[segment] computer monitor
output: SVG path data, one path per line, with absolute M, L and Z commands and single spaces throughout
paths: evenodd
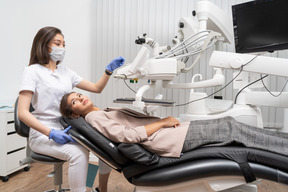
M 235 49 L 237 53 L 268 52 L 272 52 L 278 50 L 288 49 L 288 0 L 257 0 L 232 6 L 233 22 L 234 31 Z

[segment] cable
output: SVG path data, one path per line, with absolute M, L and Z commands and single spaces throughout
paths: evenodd
M 288 78 L 286 81 L 286 82 L 283 87 L 279 94 L 277 95 L 274 94 L 268 89 L 263 81 L 263 79 L 261 79 L 261 81 L 263 85 L 267 92 L 269 92 L 272 96 L 277 97 L 279 97 L 283 92 L 288 82 Z M 262 73 L 261 76 L 262 78 Z
M 250 63 L 259 56 L 262 54 L 258 54 L 248 62 L 240 67 L 243 67 L 249 64 Z
M 126 79 L 123 80 L 125 84 L 130 90 L 136 94 L 137 92 L 130 87 L 125 80 Z
M 190 101 L 186 103 L 180 104 L 174 106 L 172 107 L 177 107 L 187 105 L 191 103 L 205 99 L 212 96 L 217 93 L 221 91 L 234 81 L 241 73 L 243 69 L 243 67 L 249 64 L 250 63 L 260 55 L 261 54 L 257 54 L 256 56 L 251 59 L 251 60 L 244 64 L 239 67 L 238 70 L 240 67 L 240 70 L 238 74 L 223 87 L 215 92 L 214 92 L 211 94 L 205 97 Z M 238 94 L 240 93 L 239 91 Z
M 129 86 L 125 80 L 128 78 L 127 77 L 125 74 L 120 74 L 125 76 L 125 79 L 123 79 L 123 80 L 125 84 L 130 90 L 136 94 L 137 92 Z M 143 97 L 142 95 L 142 99 L 146 99 Z
M 184 43 L 186 49 L 202 41 L 205 41 L 205 36 L 206 38 L 211 31 L 207 30 L 208 31 L 202 31 L 191 36 L 184 40 L 178 45 L 174 47 L 170 50 L 161 55 L 156 57 L 157 58 L 173 57 L 179 55 L 178 53 L 180 52 L 180 54 L 183 53 L 183 45 Z M 204 34 L 200 36 L 201 33 L 205 33 Z M 192 41 L 189 40 L 192 39 Z M 194 38 L 196 39 L 193 39 Z
M 181 62 L 186 63 L 189 59 L 189 57 L 185 57 L 184 60 L 182 57 Z M 185 43 L 183 43 L 184 47 L 183 51 L 182 51 L 184 55 L 184 51 L 186 51 L 187 54 L 189 52 L 186 46 L 185 47 Z
M 242 71 L 243 66 L 242 68 L 241 66 L 241 69 L 239 73 L 231 80 L 223 87 L 220 89 L 205 97 L 190 101 L 186 103 L 180 104 L 174 106 L 172 107 L 177 107 L 187 105 L 194 102 L 202 100 L 214 95 L 215 94 L 221 91 L 234 81 L 240 74 Z
M 244 89 L 257 82 L 261 80 L 264 81 L 262 80 L 268 76 L 269 75 L 267 75 L 263 77 L 262 78 L 262 74 L 261 73 L 261 78 L 258 78 L 260 79 L 253 81 L 255 82 L 252 82 L 249 84 L 245 86 L 240 90 L 238 92 L 235 97 L 234 104 L 238 103 L 237 102 L 237 99 L 239 95 Z
M 276 97 L 280 96 L 283 92 L 288 82 L 288 80 L 286 80 L 286 82 L 281 91 L 278 95 L 275 95 L 268 89 L 263 81 L 263 79 L 267 77 L 269 75 L 267 75 L 263 77 L 262 78 L 262 74 L 260 74 L 261 78 L 249 84 L 241 89 L 237 94 L 235 98 L 234 103 L 238 102 L 237 101 L 237 98 L 238 96 L 241 92 L 242 91 L 247 87 L 261 80 L 262 83 L 267 92 L 269 92 L 272 96 Z M 254 57 L 254 58 L 244 65 L 244 66 L 248 64 L 253 61 L 256 57 L 260 55 L 261 54 L 259 54 Z

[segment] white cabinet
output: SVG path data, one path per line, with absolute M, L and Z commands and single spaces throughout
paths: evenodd
M 14 128 L 14 110 L 12 109 L 7 109 L 5 110 L 0 110 L 0 177 L 2 177 L 2 181 L 7 181 L 9 177 L 8 176 L 8 175 L 25 167 L 29 169 L 28 165 L 24 165 L 20 166 L 19 161 L 25 158 L 26 157 L 26 153 L 27 139 L 24 137 L 19 136 L 16 132 Z

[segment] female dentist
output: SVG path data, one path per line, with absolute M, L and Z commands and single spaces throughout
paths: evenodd
M 107 65 L 105 72 L 99 80 L 95 83 L 83 79 L 73 71 L 64 66 L 59 66 L 65 55 L 65 43 L 63 34 L 58 28 L 52 27 L 45 27 L 40 29 L 34 38 L 31 51 L 29 66 L 25 68 L 19 92 L 18 111 L 19 119 L 31 128 L 29 135 L 29 145 L 34 152 L 54 157 L 69 162 L 68 175 L 70 191 L 75 192 L 82 192 L 86 191 L 86 181 L 89 156 L 89 151 L 73 141 L 73 139 L 68 135 L 59 122 L 61 115 L 59 108 L 61 99 L 64 94 L 71 92 L 74 87 L 100 94 L 105 87 L 113 71 L 124 63 L 124 58 L 120 57 L 113 60 Z M 29 111 L 30 102 L 35 109 L 31 114 Z

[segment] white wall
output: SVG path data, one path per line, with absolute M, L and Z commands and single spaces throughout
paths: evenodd
M 55 26 L 62 30 L 65 37 L 66 45 L 66 55 L 64 60 L 61 65 L 65 65 L 76 71 L 80 75 L 84 78 L 91 80 L 91 63 L 93 54 L 91 51 L 92 42 L 91 41 L 92 32 L 91 30 L 92 16 L 93 9 L 92 4 L 92 0 L 37 0 L 1 0 L 0 3 L 0 31 L 1 41 L 0 52 L 1 60 L 0 83 L 1 92 L 0 99 L 0 104 L 6 102 L 13 104 L 18 94 L 18 89 L 24 67 L 28 66 L 32 42 L 34 37 L 39 29 L 46 26 Z

